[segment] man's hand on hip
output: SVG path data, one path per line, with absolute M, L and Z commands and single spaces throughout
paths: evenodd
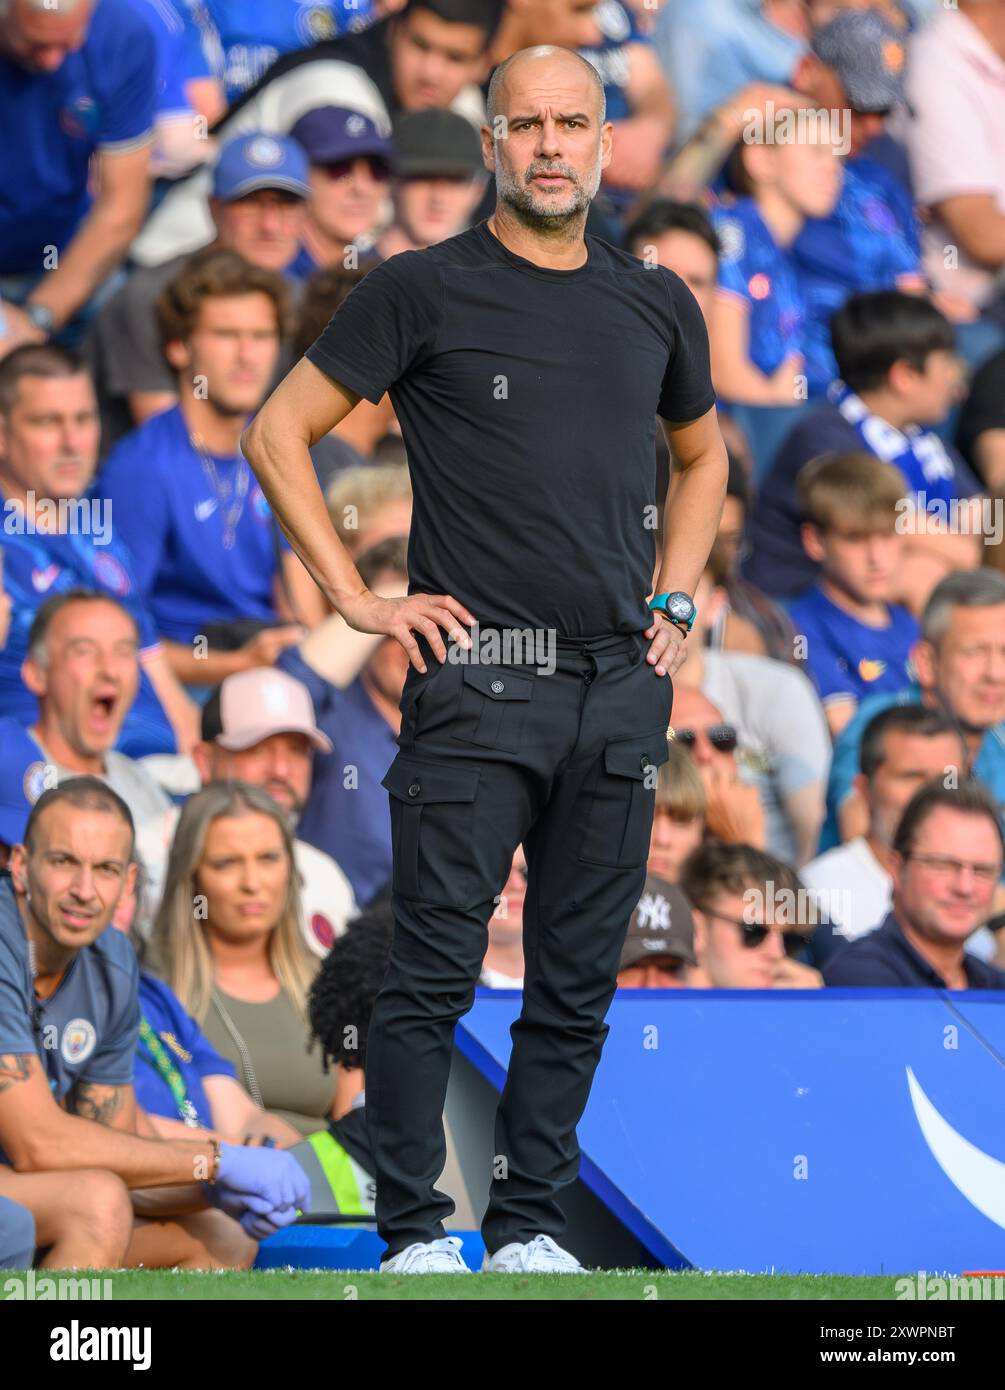
M 645 630 L 644 635 L 653 640 L 646 658 L 649 663 L 655 665 L 655 674 L 660 677 L 668 675 L 672 677 L 686 659 L 687 654 L 684 636 L 678 628 L 658 612 L 653 612 L 653 621 L 650 627 Z
M 340 601 L 337 606 L 348 625 L 359 632 L 382 633 L 398 641 L 406 652 L 412 665 L 422 673 L 426 670 L 419 646 L 412 634 L 419 631 L 425 637 L 440 663 L 446 661 L 446 648 L 440 632 L 442 627 L 451 639 L 469 650 L 472 644 L 465 628 L 477 621 L 460 602 L 449 595 L 414 594 L 403 598 L 382 598 L 365 589 L 362 594 Z

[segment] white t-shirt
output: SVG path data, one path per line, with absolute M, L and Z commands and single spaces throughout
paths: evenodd
M 312 845 L 297 839 L 294 843 L 295 862 L 300 876 L 301 924 L 305 939 L 315 955 L 325 956 L 334 940 L 346 931 L 348 923 L 359 911 L 348 879 L 334 859 Z M 169 806 L 167 812 L 155 822 L 148 821 L 138 828 L 137 847 L 149 877 L 149 886 L 137 923 L 137 931 L 148 937 L 164 887 L 168 857 L 180 811 L 178 807 Z
M 820 855 L 805 865 L 799 872 L 804 885 L 815 892 L 828 919 L 848 940 L 854 940 L 878 926 L 890 910 L 892 898 L 892 880 L 877 860 L 864 837 L 857 837 Z
M 803 884 L 818 894 L 821 906 L 832 923 L 842 928 L 841 934 L 850 940 L 863 936 L 880 925 L 892 906 L 892 878 L 878 862 L 864 837 L 857 837 L 824 853 L 804 866 L 799 872 Z M 994 935 L 988 928 L 982 927 L 967 940 L 965 950 L 984 961 L 991 961 L 995 956 L 997 945 Z

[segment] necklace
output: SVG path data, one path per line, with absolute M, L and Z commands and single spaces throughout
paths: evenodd
M 226 1009 L 216 988 L 211 990 L 211 999 L 224 1025 L 234 1042 L 241 1060 L 245 1086 L 254 1101 L 261 1109 L 265 1109 L 262 1098 L 249 1048 L 229 1013 Z
M 213 490 L 217 505 L 223 515 L 223 546 L 228 550 L 233 548 L 236 538 L 236 529 L 243 512 L 250 483 L 250 469 L 246 459 L 240 454 L 240 461 L 235 485 L 232 489 L 231 483 L 221 478 L 215 462 L 205 446 L 200 435 L 192 431 L 189 436 L 191 446 L 199 458 L 204 472 Z M 232 490 L 234 497 L 224 512 L 225 505 L 230 501 Z

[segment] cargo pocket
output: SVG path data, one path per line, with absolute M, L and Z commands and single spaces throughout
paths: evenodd
M 533 695 L 534 676 L 514 673 L 508 666 L 463 666 L 461 695 L 451 736 L 459 741 L 502 751 L 519 752 L 528 703 Z
M 480 775 L 479 768 L 453 767 L 431 763 L 399 753 L 381 782 L 390 794 L 393 857 L 392 882 L 394 890 L 403 897 L 435 905 L 459 907 L 470 905 L 475 875 L 470 847 L 473 830 L 473 807 Z
M 645 862 L 649 852 L 657 770 L 669 757 L 665 729 L 658 729 L 647 735 L 609 741 L 584 784 L 584 796 L 587 802 L 585 824 L 579 856 L 583 862 L 610 868 L 633 868 Z

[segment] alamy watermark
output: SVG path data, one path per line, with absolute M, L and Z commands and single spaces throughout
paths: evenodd
M 466 647 L 457 642 L 449 643 L 447 650 L 447 659 L 455 664 L 496 666 L 501 665 L 535 665 L 540 676 L 553 674 L 556 667 L 556 629 L 532 628 L 490 628 L 483 631 L 477 621 L 468 630 L 472 647 Z
M 851 920 L 853 909 L 851 892 L 847 889 L 831 888 L 818 889 L 779 887 L 769 879 L 762 887 L 751 887 L 744 891 L 742 920 L 749 925 L 783 926 L 813 928 L 822 925 L 830 926 L 835 935 L 845 935 L 845 930 L 840 924 Z
M 113 1298 L 113 1282 L 111 1278 L 90 1277 L 52 1277 L 29 1268 L 23 1275 L 6 1278 L 2 1286 L 4 1301 L 107 1301 Z
M 746 145 L 772 145 L 791 144 L 832 146 L 836 154 L 847 155 L 851 147 L 851 111 L 846 108 L 829 109 L 809 107 L 784 107 L 779 110 L 770 98 L 762 108 L 751 108 L 744 112 L 741 139 Z
M 5 500 L 3 506 L 3 532 L 8 535 L 60 534 L 65 535 L 90 535 L 97 546 L 107 546 L 112 540 L 112 499 L 79 497 L 54 499 L 47 497 L 39 498 L 33 490 L 27 490 L 24 501 L 14 498 Z
M 940 497 L 929 497 L 926 491 L 921 490 L 914 495 L 900 498 L 896 504 L 895 530 L 898 534 L 919 535 L 972 535 L 981 537 L 986 543 L 998 545 L 1005 534 L 1005 504 L 1001 498 L 982 497 L 945 499 Z
M 926 1271 L 918 1271 L 917 1276 L 900 1277 L 895 1284 L 895 1296 L 897 1300 L 920 1301 L 1005 1301 L 1005 1274 L 988 1274 L 941 1277 L 928 1275 Z

